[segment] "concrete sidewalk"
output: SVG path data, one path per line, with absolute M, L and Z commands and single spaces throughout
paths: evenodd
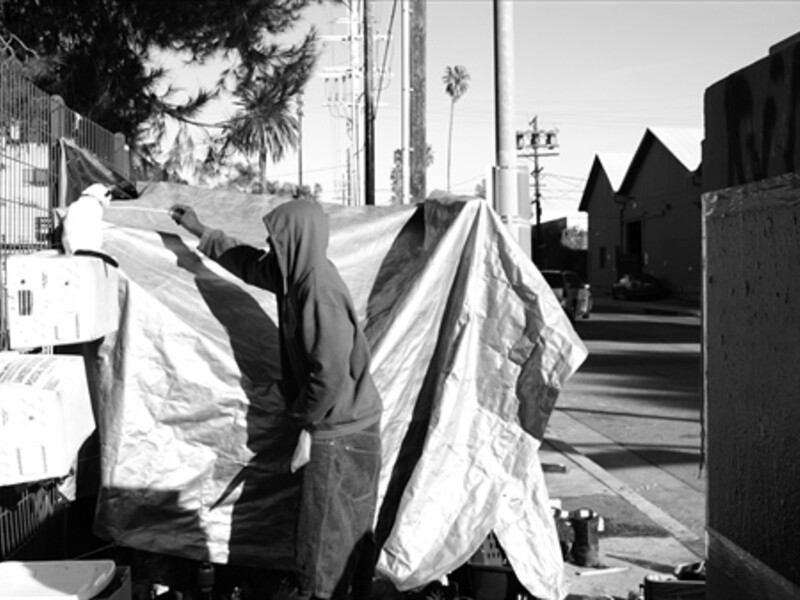
M 646 575 L 671 575 L 677 565 L 698 562 L 704 558 L 704 541 L 676 520 L 638 494 L 629 486 L 576 450 L 574 446 L 586 441 L 593 434 L 592 430 L 566 414 L 556 410 L 551 417 L 546 436 L 540 451 L 540 458 L 545 470 L 545 478 L 551 499 L 567 510 L 590 508 L 605 518 L 605 531 L 600 534 L 601 568 L 580 567 L 565 561 L 565 574 L 570 600 L 588 598 L 628 600 L 630 592 L 638 593 Z M 553 465 L 564 466 L 565 472 L 550 470 Z

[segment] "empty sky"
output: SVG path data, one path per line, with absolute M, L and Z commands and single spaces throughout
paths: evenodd
M 515 111 L 517 128 L 524 129 L 535 114 L 541 127 L 559 129 L 559 156 L 543 158 L 543 220 L 577 214 L 578 200 L 595 154 L 605 152 L 634 152 L 647 126 L 703 128 L 703 96 L 705 88 L 767 55 L 770 46 L 800 31 L 800 2 L 585 2 L 520 0 L 514 1 Z M 428 171 L 428 191 L 446 188 L 448 101 L 441 78 L 447 66 L 463 65 L 471 75 L 470 88 L 456 106 L 451 180 L 454 193 L 472 193 L 495 160 L 494 132 L 493 6 L 492 0 L 427 0 L 427 136 L 435 159 Z M 316 74 L 306 89 L 303 156 L 304 183 L 323 185 L 324 200 L 333 201 L 336 182 L 344 181 L 347 138 L 343 119 L 324 106 L 330 89 L 320 75 L 328 68 L 347 65 L 349 51 L 345 43 L 324 43 Z M 388 36 L 388 72 L 377 110 L 376 139 L 376 195 L 379 205 L 388 201 L 393 150 L 400 147 L 400 6 L 396 10 L 393 29 L 389 29 L 394 0 L 370 0 L 378 31 Z M 346 33 L 346 26 L 335 23 L 347 10 L 326 4 L 309 9 L 301 31 L 313 23 L 323 35 Z M 270 179 L 297 181 L 298 160 L 294 154 L 268 169 Z M 177 83 L 190 89 L 213 75 L 210 67 L 195 70 L 184 67 L 177 71 Z M 218 117 L 231 109 L 220 105 L 208 116 Z M 383 64 L 383 44 L 375 57 L 376 64 Z

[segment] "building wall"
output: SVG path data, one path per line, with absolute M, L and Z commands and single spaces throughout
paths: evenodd
M 800 407 L 795 366 L 800 360 L 800 319 L 795 308 L 800 291 L 800 209 L 800 178 L 795 174 L 800 168 L 800 44 L 794 43 L 775 50 L 767 57 L 713 85 L 705 93 L 704 179 L 710 192 L 703 196 L 705 229 L 704 316 L 705 395 L 707 430 L 708 495 L 707 499 L 708 565 L 707 599 L 713 600 L 748 600 L 800 598 L 800 544 L 796 541 L 800 525 Z
M 733 188 L 706 196 L 706 303 L 705 331 L 708 483 L 707 502 L 708 555 L 714 571 L 709 584 L 725 583 L 724 591 L 709 592 L 708 599 L 739 598 L 743 600 L 800 598 L 800 587 L 792 595 L 765 592 L 761 580 L 776 581 L 782 578 L 800 586 L 800 545 L 796 539 L 800 526 L 800 407 L 795 366 L 800 363 L 800 314 L 794 309 L 800 290 L 798 273 L 800 205 L 800 177 L 781 187 L 771 180 L 759 186 Z M 739 577 L 743 565 L 759 573 L 755 582 Z M 740 591 L 731 595 L 729 585 L 739 579 Z M 741 562 L 738 550 L 742 549 L 750 556 Z
M 692 175 L 682 163 L 662 144 L 656 140 L 652 144 L 640 166 L 635 180 L 629 189 L 622 220 L 624 225 L 635 221 L 641 222 L 642 243 L 641 269 L 663 280 L 673 296 L 696 300 L 700 298 L 701 276 L 701 221 L 700 200 L 701 190 L 699 178 Z M 627 239 L 624 250 L 628 249 Z
M 616 266 L 620 242 L 620 206 L 615 201 L 615 194 L 606 175 L 602 173 L 598 178 L 588 205 L 588 255 L 587 278 L 592 287 L 593 294 L 600 295 L 610 295 L 612 283 L 618 278 Z
M 706 143 L 703 152 L 704 176 L 704 189 L 712 191 L 792 172 L 800 172 L 800 44 L 796 40 L 774 46 L 767 57 L 733 74 L 709 87 L 704 95 Z
M 536 266 L 541 270 L 549 269 L 574 271 L 582 280 L 587 281 L 587 250 L 569 248 L 563 244 L 563 238 L 565 231 L 571 227 L 567 218 L 562 218 L 541 223 L 539 227 L 531 228 L 532 247 L 536 247 L 540 251 L 536 261 Z M 536 244 L 537 229 L 541 237 L 541 241 L 538 248 Z

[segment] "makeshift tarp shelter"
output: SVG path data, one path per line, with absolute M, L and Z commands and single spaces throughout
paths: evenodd
M 377 532 L 382 545 L 378 569 L 402 590 L 417 588 L 446 574 L 466 562 L 493 530 L 520 580 L 537 598 L 563 598 L 562 561 L 537 451 L 559 390 L 586 357 L 586 350 L 548 286 L 485 200 L 430 201 L 410 207 L 348 207 L 324 205 L 331 227 L 329 255 L 348 284 L 373 351 L 372 371 L 385 405 L 382 421 L 383 459 Z M 195 251 L 197 241 L 173 224 L 165 210 L 176 201 L 194 206 L 203 221 L 258 247 L 266 244 L 261 216 L 285 199 L 170 184 L 152 184 L 136 200 L 115 202 L 106 211 L 105 250 L 121 264 L 120 329 L 97 344 L 90 370 L 102 444 L 102 479 L 96 522 L 98 532 L 130 547 L 213 562 L 290 568 L 299 477 L 290 473 L 289 463 L 296 440 L 287 436 L 280 394 L 276 308 L 271 294 L 244 284 Z

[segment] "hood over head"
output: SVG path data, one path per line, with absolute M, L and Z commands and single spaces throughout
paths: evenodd
M 308 272 L 321 262 L 326 260 L 329 232 L 327 215 L 318 204 L 310 200 L 296 199 L 278 206 L 263 217 L 263 221 L 267 229 L 272 247 L 283 275 L 289 284 L 296 283 Z

